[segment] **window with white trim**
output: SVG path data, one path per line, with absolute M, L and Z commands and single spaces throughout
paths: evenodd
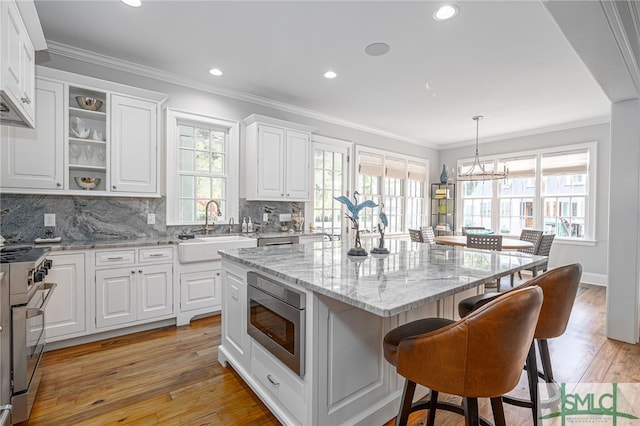
M 316 231 L 321 231 L 333 240 L 341 239 L 345 221 L 342 207 L 343 205 L 334 198 L 346 193 L 348 185 L 348 158 L 350 150 L 349 145 L 328 138 L 315 135 L 313 143 L 314 155 L 314 188 L 313 217 L 313 226 Z
M 369 199 L 380 205 L 384 204 L 383 208 L 389 222 L 386 233 L 406 233 L 409 228 L 418 228 L 426 223 L 425 194 L 426 190 L 427 164 L 415 158 L 365 147 L 358 147 L 356 151 L 357 158 L 356 167 L 357 189 L 360 194 L 359 202 Z M 379 208 L 362 210 L 360 214 L 360 230 L 366 232 L 377 232 Z
M 507 154 L 483 159 L 484 163 L 501 171 L 505 165 L 509 170 L 509 178 L 505 180 L 470 182 L 461 182 L 462 226 L 484 226 L 505 235 L 518 236 L 523 228 L 537 229 L 556 234 L 558 238 L 585 240 L 595 238 L 595 197 L 591 190 L 595 187 L 595 163 L 597 144 L 593 142 L 562 147 Z M 467 163 L 459 161 L 459 167 L 464 167 Z
M 237 215 L 238 207 L 238 122 L 231 121 L 168 109 L 167 114 L 167 225 L 196 225 L 205 223 L 205 205 L 212 199 L 218 202 L 210 204 L 209 219 L 224 222 Z

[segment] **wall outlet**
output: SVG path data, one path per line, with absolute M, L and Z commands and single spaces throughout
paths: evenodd
M 56 225 L 56 223 L 55 214 L 49 213 L 45 213 L 44 216 L 44 226 L 47 227 L 55 227 Z
M 262 218 L 263 222 L 267 222 L 269 219 L 269 214 L 267 213 L 263 213 L 263 217 Z
M 151 213 L 147 215 L 147 224 L 150 225 L 154 225 L 156 222 L 156 215 Z
M 279 217 L 279 221 L 282 222 L 287 222 L 291 221 L 291 214 L 280 214 Z

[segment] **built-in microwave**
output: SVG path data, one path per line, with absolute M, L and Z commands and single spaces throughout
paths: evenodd
M 252 272 L 247 272 L 247 278 L 248 288 L 247 331 L 249 335 L 288 367 L 300 376 L 304 376 L 305 340 L 305 312 L 306 298 L 305 294 L 265 276 Z

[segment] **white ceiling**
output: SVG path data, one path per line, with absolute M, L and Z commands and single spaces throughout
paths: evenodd
M 249 94 L 302 108 L 312 115 L 316 113 L 406 140 L 441 149 L 474 140 L 475 136 L 474 114 L 486 116 L 480 125 L 481 140 L 580 123 L 604 122 L 609 115 L 610 103 L 539 1 L 457 1 L 460 11 L 452 21 L 437 22 L 431 18 L 438 2 L 424 1 L 265 1 L 249 2 L 144 0 L 141 8 L 131 8 L 116 0 L 71 1 L 35 0 L 37 11 L 50 46 L 81 49 L 154 69 L 167 76 L 208 86 L 215 91 Z M 372 57 L 365 54 L 364 47 L 373 42 L 386 42 L 392 47 L 385 56 Z M 225 73 L 216 79 L 206 71 L 215 66 Z M 330 68 L 339 74 L 331 81 L 321 75 Z

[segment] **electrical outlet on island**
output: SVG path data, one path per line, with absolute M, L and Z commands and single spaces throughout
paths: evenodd
M 156 215 L 151 213 L 147 215 L 147 224 L 150 225 L 154 225 L 156 222 Z

